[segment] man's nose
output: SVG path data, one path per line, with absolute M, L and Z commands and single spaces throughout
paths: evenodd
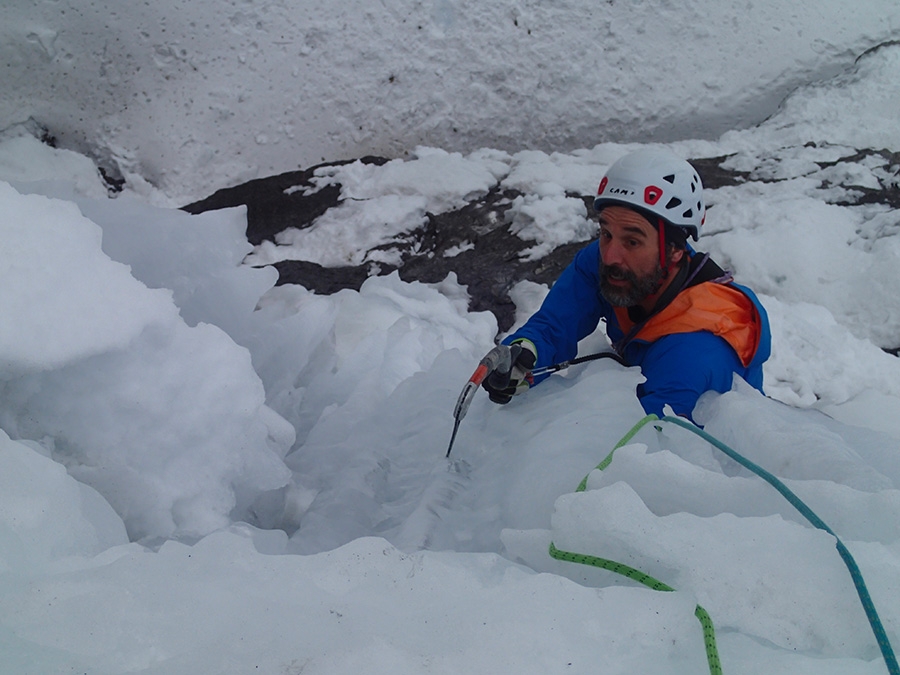
M 624 261 L 623 254 L 624 250 L 623 247 L 614 241 L 610 241 L 601 246 L 601 260 L 606 265 L 619 265 Z

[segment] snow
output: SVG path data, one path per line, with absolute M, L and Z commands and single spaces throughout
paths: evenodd
M 314 0 L 257 2 L 226 0 L 215 4 L 179 1 L 129 6 L 126 12 L 116 0 L 65 0 L 37 4 L 29 0 L 6 0 L 0 7 L 0 50 L 4 95 L 0 102 L 0 129 L 30 120 L 47 127 L 62 143 L 98 159 L 109 173 L 146 187 L 157 186 L 179 205 L 195 201 L 226 185 L 328 161 L 374 154 L 396 159 L 420 144 L 468 154 L 482 147 L 571 152 L 603 142 L 667 142 L 689 138 L 715 139 L 728 130 L 749 128 L 773 114 L 784 98 L 801 85 L 842 74 L 862 52 L 897 37 L 900 9 L 894 0 L 868 0 L 853 5 L 839 0 L 760 0 L 737 4 L 706 0 L 595 3 L 584 0 L 485 2 L 478 0 L 387 0 L 381 3 L 353 0 L 324 4 Z
M 900 334 L 898 214 L 886 204 L 853 202 L 864 188 L 897 187 L 900 46 L 890 44 L 853 59 L 878 42 L 897 37 L 896 3 L 794 5 L 787 16 L 773 3 L 757 3 L 737 20 L 714 2 L 590 10 L 576 3 L 495 5 L 441 2 L 428 5 L 345 6 L 299 19 L 282 5 L 234 5 L 214 17 L 200 2 L 160 19 L 161 7 L 64 6 L 72 23 L 63 28 L 47 7 L 8 3 L 0 10 L 12 92 L 2 103 L 0 152 L 0 670 L 15 673 L 220 673 L 706 672 L 698 603 L 712 615 L 725 673 L 885 673 L 886 668 L 832 536 L 811 526 L 768 484 L 681 427 L 646 425 L 603 471 L 592 470 L 643 415 L 633 392 L 642 375 L 605 360 L 575 367 L 500 408 L 477 394 L 445 460 L 458 392 L 498 332 L 493 315 L 468 311 L 466 290 L 452 274 L 440 284 L 407 283 L 394 274 L 324 297 L 298 286 L 275 287 L 276 272 L 247 264 L 294 257 L 330 265 L 363 262 L 366 248 L 404 234 L 428 212 L 451 210 L 498 184 L 521 191 L 507 224 L 540 254 L 592 231 L 581 201 L 614 159 L 655 136 L 686 157 L 723 157 L 745 182 L 709 190 L 710 215 L 699 244 L 760 294 L 773 322 L 773 354 L 765 369 L 766 397 L 738 381 L 731 393 L 704 396 L 694 416 L 706 430 L 778 477 L 832 527 L 856 558 L 892 644 L 900 643 L 900 359 L 890 354 Z M 320 154 L 356 156 L 388 148 L 410 152 L 383 165 L 356 163 L 320 170 L 318 186 L 340 182 L 348 198 L 305 231 L 287 231 L 277 245 L 249 245 L 243 208 L 193 216 L 166 206 L 190 194 Z M 617 560 L 652 575 L 676 590 L 655 592 L 612 573 L 550 558 L 550 541 L 561 549 Z M 671 48 L 671 72 L 699 73 L 698 59 L 722 65 L 676 98 L 683 81 L 653 67 L 654 42 Z M 645 77 L 648 91 L 630 104 L 606 80 L 613 66 Z M 571 55 L 586 55 L 597 30 L 607 30 L 610 47 L 596 80 Z M 307 127 L 277 130 L 317 86 L 322 112 Z M 110 199 L 96 168 L 112 157 L 129 180 L 123 193 Z M 513 292 L 521 322 L 537 306 L 547 289 L 524 281 Z M 455 40 L 454 59 L 479 58 L 470 96 L 459 99 L 466 72 L 439 58 Z M 52 148 L 31 137 L 28 116 L 53 124 L 70 149 Z M 434 145 L 381 132 L 400 121 L 433 132 Z M 395 69 L 394 92 L 373 103 L 373 80 Z M 82 89 L 95 99 L 90 123 L 73 124 Z M 332 86 L 318 73 L 300 77 L 304 61 L 331 66 Z M 680 51 L 669 32 L 689 24 L 690 47 Z M 358 52 L 340 51 L 330 37 L 342 27 Z M 128 113 L 120 85 L 147 99 Z M 585 140 L 621 112 L 601 145 Z M 583 342 L 585 354 L 605 344 L 599 332 Z M 353 136 L 339 133 L 351 120 L 369 125 Z M 572 128 L 534 141 L 565 118 Z M 499 119 L 501 98 L 518 113 Z M 265 41 L 278 23 L 285 43 Z M 780 94 L 807 81 L 777 109 Z M 199 103 L 182 115 L 189 91 Z

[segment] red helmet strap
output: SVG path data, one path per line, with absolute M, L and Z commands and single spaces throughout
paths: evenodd
M 668 273 L 668 258 L 666 248 L 665 226 L 665 222 L 662 218 L 658 218 L 658 225 L 657 229 L 658 231 L 659 253 L 660 266 L 664 273 Z

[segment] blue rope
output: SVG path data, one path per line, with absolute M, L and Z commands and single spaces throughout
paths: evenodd
M 668 422 L 684 428 L 701 437 L 746 468 L 766 481 L 776 489 L 814 526 L 832 535 L 836 540 L 836 547 L 849 572 L 888 669 L 890 675 L 900 675 L 900 666 L 884 629 L 859 568 L 849 551 L 840 539 L 809 507 L 775 476 L 690 422 L 677 417 L 665 416 L 661 421 Z

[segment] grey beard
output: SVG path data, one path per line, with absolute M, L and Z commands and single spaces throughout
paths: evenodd
M 634 272 L 623 270 L 615 266 L 606 266 L 601 263 L 600 270 L 600 291 L 604 298 L 612 305 L 618 307 L 628 307 L 637 305 L 648 296 L 658 291 L 667 274 L 658 263 L 654 272 L 639 278 Z M 615 270 L 619 272 L 620 277 L 628 281 L 630 285 L 622 287 L 613 285 L 609 282 L 610 272 Z

